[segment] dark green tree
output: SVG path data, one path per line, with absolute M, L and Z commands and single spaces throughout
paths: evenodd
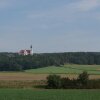
M 87 72 L 85 70 L 83 73 L 79 74 L 77 81 L 78 81 L 78 86 L 81 87 L 86 87 L 88 83 L 89 79 L 89 76 Z
M 49 75 L 47 78 L 47 88 L 54 89 L 60 89 L 61 87 L 61 77 L 57 75 Z

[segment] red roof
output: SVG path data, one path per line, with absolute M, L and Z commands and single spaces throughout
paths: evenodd
M 27 50 L 26 49 L 27 53 L 31 53 L 31 50 Z
M 18 53 L 23 54 L 26 52 L 28 53 L 26 54 L 31 54 L 31 50 L 20 50 L 20 52 Z

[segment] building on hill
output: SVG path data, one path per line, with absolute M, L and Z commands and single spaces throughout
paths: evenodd
M 26 49 L 22 50 L 19 51 L 19 55 L 26 55 L 24 56 L 29 55 L 33 55 L 33 49 L 32 45 L 31 45 L 29 50 Z

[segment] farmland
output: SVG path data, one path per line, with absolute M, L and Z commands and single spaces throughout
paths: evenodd
M 0 100 L 100 100 L 100 90 L 40 90 L 24 89 L 0 89 Z
M 27 72 L 37 74 L 78 74 L 84 71 L 86 71 L 90 74 L 100 74 L 100 65 L 66 65 L 59 67 L 53 66 L 42 68 L 27 70 L 25 71 Z
M 90 74 L 90 78 L 93 79 L 100 79 L 100 65 L 67 65 L 59 67 L 53 66 L 47 67 L 35 69 L 26 70 L 23 72 L 0 72 L 0 80 L 3 81 L 27 81 L 25 80 L 29 81 L 33 81 L 36 80 L 40 81 L 41 80 L 45 80 L 48 75 L 51 74 L 58 74 L 62 76 L 62 77 L 66 77 L 73 78 L 77 77 L 78 74 L 84 71 L 86 71 Z
M 66 77 L 73 78 L 77 77 L 78 74 L 85 70 L 86 71 L 90 74 L 90 78 L 93 79 L 100 79 L 100 65 L 67 65 L 59 67 L 53 66 L 42 68 L 26 70 L 22 72 L 0 72 L 0 100 L 99 100 L 100 98 L 100 90 L 66 90 L 61 90 L 63 89 L 57 90 L 50 90 L 46 89 L 43 87 L 37 87 L 40 86 L 44 86 L 46 83 L 46 77 L 50 74 L 57 74 L 63 76 L 61 77 Z

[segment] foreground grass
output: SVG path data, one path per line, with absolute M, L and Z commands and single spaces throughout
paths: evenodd
M 24 89 L 0 89 L 0 100 L 100 100 L 100 90 L 40 90 Z
M 42 68 L 28 70 L 24 71 L 27 72 L 37 74 L 78 74 L 84 72 L 82 71 L 86 71 L 90 74 L 96 74 L 100 75 L 100 65 L 66 65 L 59 67 L 53 66 Z

